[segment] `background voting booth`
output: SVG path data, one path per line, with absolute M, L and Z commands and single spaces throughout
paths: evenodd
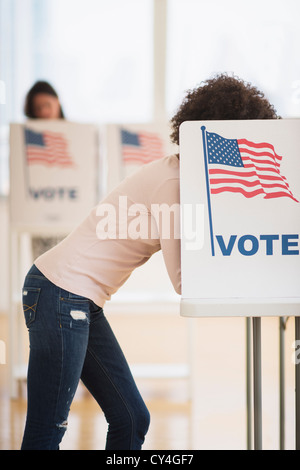
M 248 372 L 250 367 L 249 348 L 249 318 L 253 323 L 253 385 L 254 411 L 254 444 L 256 449 L 262 448 L 261 383 L 261 316 L 295 317 L 295 330 L 296 342 L 300 339 L 299 323 L 300 311 L 300 241 L 300 120 L 228 121 L 184 122 L 180 130 L 181 199 L 182 221 L 182 284 L 181 315 L 189 317 L 218 317 L 246 316 L 248 343 L 247 350 Z M 296 448 L 300 449 L 300 436 L 299 367 L 295 359 L 296 378 Z M 251 407 L 251 400 L 248 395 L 248 413 Z M 250 418 L 248 414 L 248 433 L 249 429 Z
M 178 148 L 169 141 L 170 130 L 169 125 L 165 122 L 155 122 L 140 124 L 131 123 L 121 124 L 108 124 L 100 128 L 100 143 L 107 172 L 105 187 L 107 191 L 111 190 L 125 178 L 138 169 L 141 165 L 146 164 L 152 161 L 178 152 Z
M 22 124 L 12 124 L 10 135 L 10 178 L 11 182 L 10 199 L 10 218 L 12 226 L 17 229 L 34 231 L 39 234 L 43 231 L 47 234 L 59 230 L 63 233 L 68 233 L 86 215 L 88 210 L 96 203 L 98 192 L 98 151 L 97 130 L 94 125 L 73 123 L 62 121 L 33 120 Z
M 36 238 L 42 240 L 46 239 L 46 250 L 52 247 L 47 244 L 53 237 L 52 245 L 65 236 L 82 220 L 96 203 L 99 196 L 99 180 L 98 129 L 92 125 L 67 122 L 62 120 L 57 121 L 34 120 L 21 124 L 11 124 L 10 133 L 10 333 L 11 395 L 16 396 L 18 379 L 26 377 L 27 366 L 22 358 L 22 336 L 20 330 L 24 327 L 20 312 L 21 290 L 25 275 L 32 263 L 35 255 L 32 249 L 32 240 Z

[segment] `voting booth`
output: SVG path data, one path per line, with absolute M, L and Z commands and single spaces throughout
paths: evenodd
M 253 319 L 254 351 L 254 391 L 256 446 L 261 448 L 260 343 L 260 318 L 264 316 L 295 316 L 296 341 L 299 335 L 300 299 L 300 245 L 299 241 L 300 223 L 300 119 L 283 120 L 239 121 L 196 121 L 182 123 L 180 130 L 181 213 L 182 227 L 181 239 L 182 247 L 182 282 L 181 315 L 189 317 L 224 317 L 241 316 Z M 296 399 L 296 444 L 299 449 L 299 396 L 297 392 Z M 299 370 L 296 364 L 296 384 L 299 388 Z
M 103 125 L 100 132 L 101 148 L 105 157 L 107 173 L 107 190 L 110 191 L 124 179 L 143 165 L 172 154 L 179 152 L 178 147 L 170 141 L 170 125 L 164 121 L 162 122 L 140 123 L 115 123 Z
M 122 180 L 138 170 L 144 165 L 169 155 L 179 152 L 178 146 L 170 142 L 170 128 L 167 122 L 135 123 L 114 123 L 102 125 L 100 129 L 100 142 L 101 152 L 104 162 L 106 177 L 105 188 L 108 193 L 116 187 Z M 153 302 L 160 303 L 164 309 L 167 303 L 173 308 L 174 303 L 179 308 L 180 295 L 176 294 L 167 273 L 161 251 L 157 252 L 145 264 L 134 271 L 124 285 L 113 297 L 112 305 L 108 304 L 108 309 L 119 303 L 128 302 L 137 304 L 139 298 L 139 310 L 153 309 Z M 159 281 L 156 272 L 160 272 Z
M 63 231 L 67 233 L 75 227 L 97 201 L 99 191 L 98 170 L 99 163 L 98 156 L 98 132 L 94 125 L 73 123 L 62 120 L 47 121 L 43 120 L 32 120 L 22 124 L 11 124 L 10 131 L 10 217 L 12 228 L 40 232 Z
M 98 201 L 101 191 L 101 182 L 99 178 L 101 163 L 99 156 L 98 130 L 96 126 L 89 124 L 74 123 L 63 120 L 30 120 L 23 123 L 15 123 L 10 125 L 10 195 L 9 199 L 10 217 L 10 280 L 10 370 L 11 396 L 15 398 L 19 379 L 25 378 L 27 373 L 27 364 L 22 363 L 24 354 L 22 340 L 23 318 L 20 318 L 21 290 L 25 275 L 36 255 L 33 248 L 33 240 L 45 241 L 43 248 L 48 249 L 71 232 L 81 221 Z

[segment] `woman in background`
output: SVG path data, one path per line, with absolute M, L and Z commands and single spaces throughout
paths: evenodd
M 64 119 L 64 115 L 59 99 L 58 95 L 54 88 L 46 81 L 37 81 L 32 87 L 29 91 L 26 96 L 24 110 L 25 115 L 30 119 Z
M 47 81 L 37 81 L 28 92 L 25 99 L 24 112 L 29 119 L 64 119 L 64 115 L 57 92 L 55 90 Z M 34 259 L 57 244 L 61 239 L 61 237 L 48 237 L 32 236 L 32 245 L 33 259 Z
M 103 306 L 126 280 L 134 269 L 147 261 L 153 253 L 162 250 L 167 270 L 175 290 L 180 294 L 181 288 L 180 249 L 179 226 L 170 227 L 169 236 L 165 238 L 160 222 L 152 211 L 154 205 L 179 206 L 179 155 L 172 155 L 146 165 L 125 180 L 91 211 L 85 220 L 61 243 L 37 259 L 26 277 L 23 290 L 23 306 L 30 337 L 30 353 L 28 375 L 28 409 L 22 449 L 58 449 L 66 429 L 69 410 L 80 378 L 101 407 L 108 423 L 106 450 L 141 449 L 149 424 L 149 413 L 138 390 L 122 351 L 104 315 Z M 179 144 L 179 127 L 182 122 L 192 120 L 277 119 L 276 112 L 262 93 L 252 86 L 232 77 L 221 75 L 188 92 L 178 111 L 171 121 L 173 142 Z M 121 220 L 118 216 L 120 209 L 120 200 L 126 200 L 129 207 L 141 208 L 139 223 L 154 230 L 141 232 L 139 237 L 124 232 L 124 227 L 128 227 L 134 218 L 128 213 L 128 220 Z M 116 215 L 115 224 L 108 233 L 105 228 L 109 220 L 105 218 L 109 209 Z

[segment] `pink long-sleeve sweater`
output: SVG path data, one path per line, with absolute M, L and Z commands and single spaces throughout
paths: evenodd
M 161 249 L 169 276 L 176 292 L 181 293 L 180 246 L 179 196 L 179 159 L 175 156 L 166 157 L 146 165 L 127 178 L 96 206 L 91 211 L 82 223 L 60 243 L 37 259 L 34 264 L 51 282 L 65 290 L 88 298 L 101 307 L 126 281 L 134 269 L 146 262 L 153 254 Z

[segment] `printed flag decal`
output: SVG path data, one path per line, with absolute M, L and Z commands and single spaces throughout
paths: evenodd
M 28 129 L 24 129 L 25 135 L 25 141 L 27 161 L 28 165 L 35 164 L 42 164 L 48 166 L 52 166 L 69 167 L 73 165 L 72 159 L 68 151 L 67 139 L 61 134 L 48 131 L 38 132 Z
M 282 159 L 275 151 L 274 146 L 269 143 L 255 143 L 245 139 L 227 139 L 215 133 L 206 132 L 208 167 L 210 188 L 211 194 L 217 194 L 223 192 L 229 192 L 242 193 L 246 198 L 251 198 L 261 194 L 266 199 L 284 197 L 288 197 L 299 203 L 290 190 L 289 185 L 286 179 L 280 172 L 280 166 Z
M 290 198 L 298 203 L 299 201 L 295 198 L 290 189 L 286 179 L 280 172 L 280 166 L 282 159 L 275 151 L 274 146 L 269 143 L 256 143 L 243 139 L 227 139 L 215 133 L 207 132 L 205 126 L 201 127 L 203 143 L 208 210 L 212 257 L 215 256 L 213 223 L 211 201 L 211 195 L 224 192 L 239 193 L 247 198 L 251 198 L 261 194 L 266 199 L 285 197 Z
M 163 142 L 159 135 L 150 132 L 140 131 L 136 133 L 121 129 L 122 154 L 124 163 L 145 164 L 158 159 L 162 158 L 164 154 Z

